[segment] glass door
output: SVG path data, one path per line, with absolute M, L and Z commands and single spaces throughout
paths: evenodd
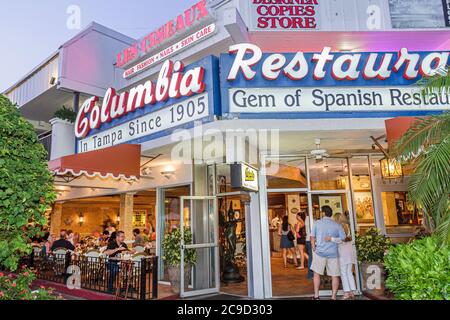
M 180 228 L 182 236 L 181 251 L 181 271 L 180 288 L 180 298 L 215 293 L 219 293 L 219 251 L 217 209 L 217 198 L 213 196 L 186 196 L 180 198 L 181 203 L 180 210 Z M 187 211 L 182 210 L 186 207 L 191 209 Z
M 185 204 L 181 204 L 180 197 L 185 196 L 189 196 L 191 193 L 191 189 L 190 185 L 183 185 L 179 186 L 175 186 L 164 188 L 157 188 L 157 205 L 158 209 L 157 220 L 157 255 L 161 257 L 164 256 L 162 245 L 164 237 L 180 227 L 180 218 L 183 217 L 185 222 L 185 226 L 189 226 L 189 221 L 187 220 L 189 209 L 189 203 Z M 165 284 L 169 284 L 170 283 L 168 266 L 165 264 L 163 259 L 159 259 L 159 275 L 158 280 Z M 184 214 L 180 215 L 180 210 L 182 210 Z

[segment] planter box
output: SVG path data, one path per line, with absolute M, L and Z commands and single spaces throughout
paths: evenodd
M 173 293 L 178 294 L 180 293 L 180 276 L 181 268 L 179 267 L 168 267 L 168 270 L 169 280 L 171 284 L 171 288 Z M 186 287 L 186 284 L 189 284 L 191 276 L 191 267 L 186 266 L 184 272 L 184 282 Z

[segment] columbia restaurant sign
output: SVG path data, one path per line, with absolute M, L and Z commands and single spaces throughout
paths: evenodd
M 410 52 L 405 47 L 396 52 L 364 53 L 333 53 L 329 47 L 325 47 L 320 53 L 305 53 L 301 52 L 266 54 L 258 46 L 251 44 L 240 44 L 230 47 L 229 53 L 221 55 L 222 112 L 231 116 L 272 118 L 347 117 L 390 116 L 393 112 L 399 115 L 428 110 L 449 109 L 450 101 L 448 93 L 434 94 L 424 97 L 416 84 L 421 77 L 434 75 L 438 70 L 446 67 L 449 57 L 449 52 Z
M 107 90 L 102 100 L 98 96 L 87 99 L 80 108 L 75 121 L 75 134 L 78 139 L 77 149 L 79 153 L 96 150 L 128 142 L 141 143 L 151 139 L 170 134 L 175 129 L 192 127 L 195 121 L 205 122 L 213 120 L 218 101 L 214 94 L 214 87 L 218 87 L 218 59 L 213 56 L 209 56 L 187 67 L 180 61 L 166 60 L 162 65 L 156 81 L 147 81 L 128 90 L 118 93 L 113 87 Z

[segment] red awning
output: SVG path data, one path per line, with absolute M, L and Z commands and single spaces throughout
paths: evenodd
M 399 117 L 391 119 L 385 121 L 387 140 L 389 148 L 394 148 L 395 144 L 408 130 L 418 119 L 415 117 Z
M 75 177 L 86 176 L 91 178 L 95 177 L 131 180 L 136 180 L 140 178 L 140 167 L 141 145 L 124 144 L 116 146 L 94 151 L 66 156 L 58 159 L 53 160 L 48 163 L 49 169 L 53 172 L 55 176 L 66 177 Z

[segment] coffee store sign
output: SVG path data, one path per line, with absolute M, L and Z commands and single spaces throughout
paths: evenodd
M 282 117 L 282 114 L 299 115 L 313 115 L 317 111 L 317 116 L 335 113 L 339 114 L 361 112 L 402 112 L 450 109 L 450 96 L 446 93 L 423 96 L 416 84 L 422 76 L 431 76 L 444 69 L 448 62 L 450 52 L 410 52 L 404 47 L 397 53 L 392 52 L 380 53 L 334 53 L 327 46 L 319 53 L 305 53 L 301 52 L 287 53 L 264 54 L 258 46 L 251 44 L 238 44 L 230 47 L 229 54 L 221 55 L 221 64 L 222 106 L 224 114 L 248 114 L 254 117 L 272 114 L 276 117 Z

